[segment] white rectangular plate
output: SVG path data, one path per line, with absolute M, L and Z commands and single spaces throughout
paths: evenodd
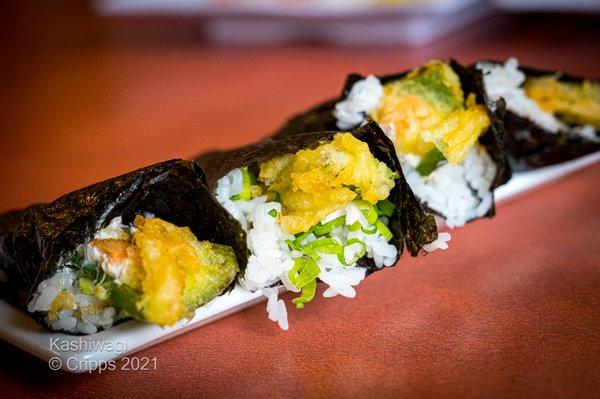
M 187 322 L 181 322 L 169 328 L 163 328 L 131 320 L 90 336 L 72 336 L 60 333 L 50 333 L 38 325 L 24 312 L 0 300 L 0 338 L 46 361 L 55 358 L 52 365 L 59 365 L 61 369 L 70 372 L 85 372 L 95 368 L 102 363 L 113 361 L 229 315 L 265 300 L 263 294 L 250 292 L 237 285 L 232 292 L 215 299 L 205 306 L 197 310 L 193 319 Z M 532 171 L 518 173 L 505 185 L 496 190 L 496 201 L 502 201 L 514 197 L 590 165 L 600 160 L 600 151 L 573 161 Z
M 296 2 L 277 0 L 232 1 L 188 0 L 96 0 L 95 5 L 98 14 L 109 16 L 193 16 L 202 17 L 204 32 L 209 40 L 218 43 L 234 43 L 240 45 L 269 44 L 310 41 L 318 41 L 350 46 L 388 43 L 412 47 L 425 45 L 440 39 L 452 32 L 457 31 L 490 13 L 491 7 L 487 0 L 416 0 L 397 4 L 383 5 L 374 0 L 319 0 Z

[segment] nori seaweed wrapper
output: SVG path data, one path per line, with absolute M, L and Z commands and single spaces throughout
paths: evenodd
M 485 147 L 496 166 L 496 174 L 491 186 L 491 191 L 508 181 L 511 176 L 511 171 L 505 154 L 503 137 L 505 136 L 503 122 L 505 111 L 505 105 L 504 101 L 499 101 L 494 108 L 490 107 L 483 83 L 483 78 L 481 72 L 471 68 L 467 69 L 453 59 L 448 63 L 460 78 L 461 86 L 465 94 L 474 93 L 478 103 L 486 106 L 491 122 L 490 128 L 479 137 L 479 143 Z M 274 134 L 274 139 L 308 132 L 334 130 L 339 130 L 333 112 L 336 104 L 345 99 L 356 82 L 366 78 L 359 74 L 350 74 L 347 79 L 341 96 L 327 101 L 301 114 L 296 115 L 289 120 Z M 406 71 L 401 73 L 386 75 L 377 77 L 383 85 L 392 81 L 400 79 L 412 71 Z M 495 207 L 493 203 L 489 211 L 485 216 L 490 217 L 495 215 Z
M 437 238 L 437 228 L 433 216 L 425 212 L 404 178 L 392 143 L 375 122 L 371 122 L 351 132 L 356 138 L 368 144 L 371 152 L 378 160 L 384 162 L 393 172 L 398 172 L 399 176 L 389 198 L 396 206 L 395 212 L 390 219 L 389 227 L 393 234 L 392 243 L 397 249 L 400 257 L 405 244 L 411 255 L 416 256 L 420 251 L 423 245 L 431 242 Z M 244 167 L 249 167 L 256 175 L 259 164 L 279 156 L 287 154 L 293 154 L 303 149 L 314 149 L 324 142 L 331 141 L 339 131 L 327 131 L 327 132 L 300 134 L 275 140 L 269 139 L 263 142 L 229 151 L 217 151 L 201 155 L 196 159 L 206 172 L 209 186 L 214 190 L 219 179 L 233 170 Z M 378 270 L 372 259 L 364 258 L 358 264 L 367 268 L 369 272 Z
M 529 119 L 518 115 L 507 109 L 504 118 L 505 133 L 504 138 L 505 149 L 512 169 L 516 171 L 529 170 L 564 162 L 575 159 L 600 150 L 600 142 L 591 141 L 563 130 L 556 132 L 547 131 Z M 581 83 L 585 80 L 597 81 L 600 79 L 588 79 L 574 76 L 557 71 L 550 71 L 518 66 L 520 70 L 524 72 L 527 77 L 556 76 L 560 82 Z M 498 64 L 504 64 L 497 61 L 480 61 L 485 63 Z M 476 71 L 476 64 L 469 66 L 469 71 Z M 596 134 L 600 140 L 600 134 L 596 129 Z
M 204 172 L 194 161 L 171 160 L 143 168 L 87 187 L 65 195 L 48 204 L 39 204 L 0 215 L 0 271 L 4 272 L 6 278 L 0 282 L 0 297 L 17 306 L 25 309 L 30 298 L 40 282 L 49 277 L 63 254 L 92 239 L 96 231 L 106 226 L 114 217 L 121 216 L 124 224 L 131 224 L 136 215 L 150 214 L 179 226 L 188 226 L 199 240 L 232 246 L 242 269 L 247 264 L 247 253 L 245 233 L 238 224 L 214 198 L 207 187 Z

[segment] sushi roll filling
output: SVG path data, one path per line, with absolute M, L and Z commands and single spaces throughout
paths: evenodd
M 407 180 L 414 192 L 426 206 L 442 216 L 449 227 L 463 226 L 469 220 L 486 215 L 492 206 L 491 185 L 497 169 L 485 148 L 478 144 L 478 138 L 490 128 L 491 122 L 485 106 L 477 103 L 474 93 L 464 93 L 458 75 L 448 64 L 438 61 L 432 61 L 402 77 L 382 84 L 376 77 L 370 76 L 354 84 L 347 97 L 336 105 L 334 112 L 338 126 L 350 127 L 362 123 L 368 118 L 378 123 L 393 142 Z
M 242 225 L 248 233 L 248 246 L 251 252 L 248 265 L 242 283 L 252 291 L 282 282 L 288 290 L 301 293 L 293 302 L 299 309 L 314 298 L 317 278 L 329 285 L 324 296 L 342 295 L 353 298 L 356 294 L 354 287 L 365 278 L 366 269 L 357 265 L 364 256 L 374 259 L 376 267 L 393 266 L 397 257 L 397 248 L 389 242 L 393 235 L 387 226 L 395 207 L 388 199 L 397 175 L 371 154 L 368 145 L 348 133 L 336 135 L 333 140 L 314 149 L 301 150 L 295 154 L 286 154 L 253 167 L 233 170 L 217 182 L 216 197 Z
M 596 130 L 600 128 L 600 83 L 585 80 L 581 83 L 567 82 L 561 82 L 556 75 L 546 75 L 548 76 L 532 77 L 527 79 L 524 84 L 523 87 L 528 97 L 533 99 L 540 107 L 543 111 L 553 114 L 566 123 L 578 125 L 592 125 Z
M 198 240 L 188 228 L 178 227 L 161 219 L 137 215 L 131 226 L 123 225 L 120 217 L 116 217 L 105 228 L 98 230 L 91 241 L 76 246 L 74 250 L 64 254 L 56 266 L 51 277 L 41 282 L 28 305 L 28 312 L 40 312 L 49 328 L 75 333 L 92 334 L 99 330 L 111 327 L 117 320 L 130 317 L 164 326 L 173 324 L 181 319 L 191 317 L 194 310 L 220 294 L 234 279 L 239 270 L 233 250 L 229 247 Z
M 483 62 L 477 64 L 477 68 L 482 71 L 485 89 L 492 104 L 502 98 L 506 101 L 507 109 L 517 115 L 527 119 L 546 131 L 553 133 L 564 132 L 594 142 L 600 141 L 597 132 L 600 127 L 600 83 L 585 80 L 580 83 L 559 81 L 559 75 L 550 75 L 535 77 L 529 77 L 519 68 L 518 59 L 510 58 L 503 64 Z
M 355 288 L 365 277 L 367 269 L 359 265 L 363 258 L 372 259 L 378 268 L 395 265 L 398 255 L 397 249 L 391 242 L 393 235 L 389 227 L 389 220 L 396 210 L 394 205 L 388 198 L 398 176 L 372 155 L 367 144 L 357 139 L 351 133 L 338 133 L 331 142 L 326 142 L 313 149 L 308 149 L 274 158 L 260 164 L 233 170 L 219 180 L 216 187 L 216 198 L 242 225 L 247 232 L 247 242 L 251 255 L 241 284 L 253 291 L 261 289 L 269 298 L 268 310 L 271 318 L 287 330 L 285 304 L 276 300 L 276 294 L 269 287 L 282 283 L 287 290 L 299 293 L 292 301 L 297 308 L 302 308 L 314 298 L 318 279 L 326 284 L 325 297 L 340 295 L 351 298 L 356 296 Z

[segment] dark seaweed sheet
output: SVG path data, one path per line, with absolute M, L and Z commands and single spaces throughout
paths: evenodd
M 390 220 L 390 228 L 394 235 L 393 243 L 401 254 L 405 244 L 411 255 L 416 256 L 420 251 L 423 245 L 431 242 L 437 238 L 437 229 L 433 216 L 425 212 L 411 190 L 403 176 L 392 143 L 376 124 L 371 122 L 353 131 L 354 136 L 368 144 L 373 155 L 379 160 L 385 163 L 392 171 L 396 171 L 401 175 L 390 195 L 390 200 L 396 204 L 396 210 Z M 244 167 L 255 168 L 259 164 L 281 155 L 295 153 L 302 149 L 315 148 L 324 142 L 332 140 L 337 131 L 330 131 L 318 133 L 300 134 L 275 140 L 269 139 L 260 143 L 229 151 L 217 151 L 201 155 L 196 159 L 206 172 L 209 186 L 214 190 L 218 180 L 234 169 Z M 360 265 L 371 271 L 377 270 L 372 259 L 362 259 Z
M 600 143 L 587 140 L 564 131 L 553 133 L 542 128 L 532 121 L 507 110 L 504 119 L 505 131 L 504 140 L 506 152 L 511 166 L 515 171 L 530 170 L 575 159 L 600 150 Z M 551 75 L 557 76 L 560 81 L 580 83 L 586 78 L 577 77 L 560 72 L 543 70 L 525 67 L 518 67 L 529 77 L 535 77 Z M 470 72 L 476 70 L 476 63 L 469 67 Z M 497 64 L 502 64 L 497 61 L 480 61 Z M 599 79 L 590 79 L 596 81 Z
M 484 90 L 482 75 L 480 71 L 466 68 L 454 60 L 450 60 L 450 65 L 460 78 L 462 88 L 465 93 L 475 93 L 478 104 L 486 104 L 492 125 L 479 139 L 480 144 L 484 146 L 495 164 L 497 169 L 491 188 L 493 195 L 493 190 L 510 179 L 511 173 L 505 153 L 503 138 L 505 134 L 503 122 L 505 107 L 504 102 L 499 102 L 493 110 L 488 105 L 487 96 Z M 296 115 L 286 122 L 273 136 L 279 138 L 304 133 L 319 131 L 338 130 L 333 112 L 336 103 L 346 98 L 355 82 L 366 77 L 355 73 L 348 76 L 341 95 L 337 98 L 329 100 L 303 113 Z M 387 75 L 378 77 L 383 84 L 402 78 L 411 71 L 407 71 L 400 73 Z M 490 217 L 495 214 L 495 207 L 494 202 L 489 212 L 485 216 Z
M 188 226 L 199 239 L 232 246 L 242 268 L 247 264 L 247 252 L 245 234 L 239 225 L 218 203 L 211 194 L 206 184 L 204 172 L 194 161 L 171 160 L 143 168 L 90 186 L 65 195 L 50 203 L 34 205 L 22 210 L 13 211 L 0 216 L 0 267 L 7 275 L 8 281 L 0 285 L 0 297 L 19 307 L 24 308 L 38 284 L 50 274 L 62 254 L 73 249 L 78 244 L 89 241 L 97 230 L 106 226 L 114 217 L 122 216 L 124 224 L 131 223 L 136 215 L 149 213 L 179 226 Z

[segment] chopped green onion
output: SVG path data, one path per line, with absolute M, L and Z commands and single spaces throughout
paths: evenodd
M 369 225 L 373 225 L 377 221 L 378 217 L 377 211 L 373 205 L 366 201 L 360 200 L 355 200 L 353 202 L 365 217 Z
M 361 230 L 366 234 L 371 235 L 369 234 L 373 234 L 377 231 L 375 226 L 373 226 L 369 228 L 363 228 L 360 223 L 361 222 L 356 222 L 349 226 L 348 227 L 349 231 L 353 232 L 356 231 Z
M 85 294 L 92 294 L 94 289 L 94 286 L 91 280 L 87 278 L 83 277 L 82 276 L 79 280 L 79 287 L 81 291 Z
M 248 201 L 252 199 L 251 187 L 252 187 L 253 176 L 249 172 L 247 166 L 240 169 L 243 177 L 243 181 L 242 192 L 231 197 L 230 196 L 230 200 L 234 201 L 243 200 Z
M 378 232 L 388 241 L 390 241 L 393 236 L 392 232 L 389 229 L 381 220 L 378 220 L 375 225 Z
M 312 260 L 316 262 L 317 261 L 321 258 L 320 257 L 317 253 L 311 246 L 307 245 L 303 245 L 302 247 L 301 245 L 301 251 L 311 258 Z
M 268 213 L 271 217 L 276 218 L 278 215 L 278 211 L 275 209 L 273 209 L 268 212 Z
M 300 246 L 301 248 L 301 244 L 294 240 L 289 239 L 285 241 L 286 243 L 292 250 L 301 251 Z
M 335 240 L 331 238 L 325 238 L 316 240 L 310 244 L 313 249 L 318 252 L 326 254 L 333 254 L 338 255 L 343 253 L 343 246 Z
M 377 230 L 376 226 L 372 226 L 369 228 L 362 228 L 362 230 L 364 233 L 369 235 L 374 234 L 378 231 Z
M 383 216 L 390 217 L 392 216 L 395 209 L 395 205 L 388 199 L 384 199 L 386 200 L 379 201 L 376 205 L 376 210 L 379 216 Z
M 363 257 L 366 252 L 366 247 L 364 243 L 356 238 L 352 238 L 347 241 L 346 245 L 342 245 L 332 238 L 325 238 L 316 240 L 309 245 L 317 252 L 328 254 L 336 255 L 338 259 L 343 265 L 348 266 L 352 265 L 358 260 Z M 350 261 L 347 260 L 345 256 L 345 249 L 355 244 L 361 244 L 361 249 L 357 256 Z
M 446 160 L 444 154 L 436 148 L 424 155 L 416 169 L 417 172 L 422 176 L 427 176 L 433 172 L 442 162 Z
M 83 256 L 78 251 L 74 250 L 69 252 L 65 254 L 64 259 L 62 263 L 66 266 L 79 271 L 83 274 L 83 276 L 91 280 L 93 284 L 110 279 L 98 265 L 97 263 L 93 262 L 86 262 Z
M 341 245 L 333 238 L 321 238 L 316 240 L 311 243 L 311 246 L 315 247 L 333 245 Z
M 295 258 L 294 261 L 294 265 L 287 275 L 290 281 L 296 288 L 301 289 L 316 279 L 320 273 L 320 270 L 318 265 L 313 259 L 309 258 Z
M 297 240 L 286 240 L 286 244 L 293 250 L 295 250 L 299 251 L 313 259 L 315 261 L 319 261 L 320 257 L 310 245 L 303 245 Z
M 288 276 L 291 283 L 297 288 L 301 290 L 301 296 L 291 301 L 296 305 L 298 309 L 303 308 L 305 303 L 311 301 L 314 297 L 316 289 L 316 280 L 320 273 L 319 267 L 315 260 L 308 258 L 298 258 L 294 260 L 294 267 L 289 272 Z
M 316 279 L 302 288 L 300 297 L 292 299 L 292 303 L 296 306 L 297 309 L 304 309 L 304 304 L 313 300 L 316 292 L 316 288 L 317 284 Z
M 349 231 L 353 231 L 352 232 L 360 230 L 362 227 L 360 223 L 358 222 L 356 222 L 349 226 L 348 227 Z
M 252 185 L 252 177 L 247 167 L 245 167 L 241 169 L 241 170 L 243 178 L 243 187 L 244 191 L 245 191 L 249 190 Z
M 295 234 L 295 240 L 297 243 L 301 243 L 304 239 L 310 235 L 312 231 L 310 229 L 309 231 Z
M 318 225 L 314 226 L 311 230 L 314 234 L 318 236 L 322 236 L 331 233 L 333 229 L 337 228 L 341 226 L 345 223 L 345 216 L 341 216 L 328 222 L 324 224 L 319 223 Z
M 366 253 L 366 245 L 361 241 L 355 238 L 352 238 L 347 241 L 345 246 L 344 247 L 343 257 L 344 261 L 342 263 L 347 266 L 349 266 L 355 263 L 363 257 Z M 361 248 L 360 250 L 351 261 L 348 261 L 345 256 L 345 250 L 355 244 L 359 244 Z

